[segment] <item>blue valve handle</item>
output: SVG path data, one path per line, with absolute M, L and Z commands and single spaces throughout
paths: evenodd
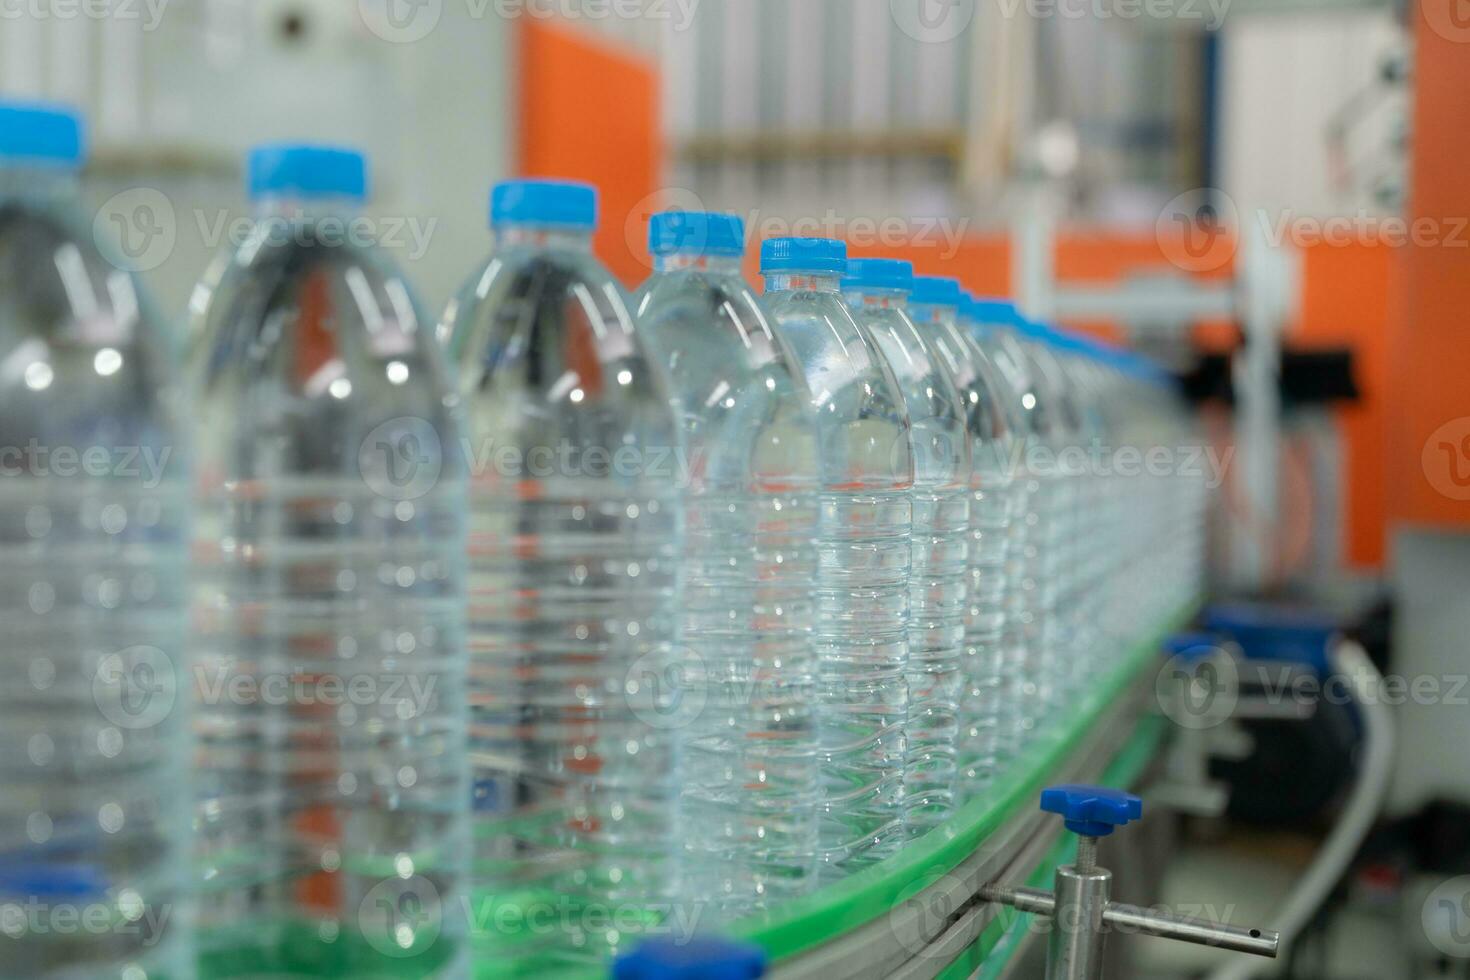
M 1068 830 L 1085 837 L 1106 837 L 1115 829 L 1142 817 L 1142 799 L 1124 791 L 1104 787 L 1081 785 L 1061 785 L 1045 789 L 1041 795 L 1040 806 L 1043 811 L 1061 815 Z

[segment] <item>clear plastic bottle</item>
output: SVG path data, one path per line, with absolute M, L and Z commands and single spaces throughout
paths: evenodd
M 905 726 L 908 714 L 908 586 L 914 469 L 909 440 L 909 420 L 899 385 L 873 341 L 860 329 L 842 300 L 839 281 L 846 270 L 846 244 L 829 239 L 781 238 L 764 241 L 761 259 L 767 309 L 798 359 L 819 424 L 821 479 L 815 630 L 822 774 L 820 839 L 823 877 L 839 878 L 889 855 L 905 838 L 904 788 Z
M 313 146 L 269 145 L 250 152 L 247 179 L 256 217 L 237 248 L 222 255 L 192 296 L 193 336 L 190 370 L 197 451 L 193 591 L 201 888 L 201 972 L 209 976 L 378 976 L 444 978 L 465 976 L 461 879 L 468 827 L 463 546 L 465 490 L 456 402 L 430 324 L 423 319 L 402 276 L 351 220 L 366 195 L 366 163 L 355 151 Z
M 1033 509 L 1042 475 L 1033 465 L 1052 428 L 1054 408 L 1051 391 L 1043 385 L 1016 332 L 1024 321 L 1012 303 L 994 300 L 972 300 L 963 305 L 962 325 L 997 368 L 1016 424 L 1017 441 L 1011 449 L 1011 481 L 1008 486 L 1011 518 L 1007 528 L 1008 544 L 1005 562 L 1005 622 L 1002 639 L 1000 712 L 997 724 L 996 769 L 1003 768 L 1019 753 L 1028 736 L 1028 727 L 1034 714 L 1035 684 L 1026 676 L 1037 640 L 1036 620 L 1038 591 L 1035 578 L 1036 530 L 1040 515 Z
M 187 883 L 190 798 L 186 775 L 192 749 L 186 701 L 188 666 L 185 645 L 189 441 L 179 387 L 180 345 L 132 276 L 98 252 L 90 224 L 80 217 L 75 175 L 83 156 L 82 122 L 67 109 L 0 102 L 0 417 L 0 616 L 6 634 L 0 695 L 0 932 L 0 976 L 38 980 L 82 977 L 112 980 L 191 977 Z M 77 926 L 102 921 L 105 931 Z
M 970 526 L 971 449 L 967 431 L 968 413 L 941 356 L 904 310 L 914 279 L 911 263 L 886 259 L 850 259 L 842 287 L 855 319 L 879 348 L 899 385 L 911 423 L 910 438 L 914 467 L 908 670 L 910 707 L 907 726 L 906 811 L 910 834 L 919 835 L 947 820 L 956 807 L 958 716 L 963 677 Z
M 1038 388 L 1043 391 L 1048 411 L 1044 426 L 1038 426 L 1035 446 L 1028 459 L 1027 471 L 1032 480 L 1030 513 L 1034 521 L 1028 532 L 1027 573 L 1034 586 L 1029 609 L 1031 614 L 1026 666 L 1020 677 L 1025 696 L 1017 700 L 1023 714 L 1019 726 L 1023 742 L 1035 737 L 1047 719 L 1065 717 L 1065 702 L 1070 678 L 1080 666 L 1068 617 L 1074 610 L 1079 578 L 1075 557 L 1078 535 L 1083 533 L 1079 516 L 1088 456 L 1077 392 L 1057 357 L 1053 332 L 1043 325 L 1022 319 L 1015 330 Z
M 1149 360 L 1129 352 L 1116 351 L 1104 361 L 1109 374 L 1108 398 L 1119 406 L 1116 424 L 1118 442 L 1135 449 L 1146 462 L 1139 473 L 1119 478 L 1115 506 L 1120 524 L 1119 579 L 1129 584 L 1115 592 L 1109 604 L 1117 610 L 1109 622 L 1113 633 L 1124 637 L 1125 649 L 1150 638 L 1145 634 L 1198 599 L 1204 586 L 1204 523 L 1208 504 L 1207 463 L 1198 447 L 1201 438 L 1171 376 Z M 1148 453 L 1161 448 L 1166 453 L 1167 467 L 1149 459 Z
M 652 217 L 648 239 L 656 270 L 636 296 L 638 322 L 665 365 L 674 388 L 690 459 L 698 461 L 687 489 L 681 661 L 699 688 L 686 694 L 702 702 L 683 733 L 679 785 L 680 894 L 689 902 L 709 902 L 723 920 L 758 911 L 810 890 L 816 880 L 818 783 L 811 597 L 817 514 L 816 420 L 794 357 L 774 331 L 761 302 L 740 275 L 745 245 L 743 221 L 731 215 L 669 211 Z
M 652 921 L 673 892 L 676 743 L 686 722 L 680 692 L 663 689 L 672 679 L 683 497 L 689 466 L 669 382 L 625 302 L 623 290 L 591 253 L 597 194 L 588 184 L 524 179 L 498 184 L 491 194 L 492 255 L 448 310 L 444 329 L 466 404 L 472 469 L 470 538 L 471 750 L 475 766 L 476 890 L 485 908 L 477 917 L 476 970 L 542 969 L 547 962 L 597 960 L 629 943 L 629 929 Z
M 1113 576 L 1108 566 L 1115 553 L 1109 547 L 1116 522 L 1108 504 L 1113 494 L 1111 474 L 1114 426 L 1097 376 L 1097 345 L 1083 336 L 1055 331 L 1051 349 L 1065 375 L 1077 409 L 1078 439 L 1087 452 L 1077 455 L 1073 468 L 1080 466 L 1073 498 L 1072 531 L 1065 543 L 1063 561 L 1070 572 L 1070 587 L 1058 608 L 1067 649 L 1061 661 L 1055 701 L 1064 704 L 1074 703 L 1091 685 L 1105 675 L 1118 654 L 1115 646 L 1105 643 L 1101 625 L 1105 613 L 1104 596 Z
M 959 751 L 959 786 L 962 800 L 983 792 L 1003 767 L 1003 726 L 1009 692 L 1003 639 L 1006 622 L 1007 568 L 1012 526 L 1019 519 L 1012 496 L 1014 460 L 1019 421 L 1006 397 L 1007 391 L 994 363 L 957 321 L 962 292 L 957 281 L 951 278 L 916 276 L 908 309 L 921 327 L 945 353 L 945 359 L 966 404 L 968 433 L 971 445 L 970 513 L 964 671 L 965 684 L 961 701 Z

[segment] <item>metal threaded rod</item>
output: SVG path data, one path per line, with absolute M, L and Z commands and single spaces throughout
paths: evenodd
M 1090 873 L 1096 869 L 1096 860 L 1098 838 L 1089 836 L 1078 836 L 1078 849 L 1074 867 L 1077 872 L 1084 874 Z

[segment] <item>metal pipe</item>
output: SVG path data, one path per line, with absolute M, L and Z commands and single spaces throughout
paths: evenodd
M 1049 980 L 1102 980 L 1105 939 L 1106 935 L 1103 926 L 1109 905 L 1111 875 L 1107 870 L 1080 871 L 1072 867 L 1062 867 L 1057 870 L 1055 877 L 1056 914 L 1048 942 L 1046 975 Z
M 986 901 L 1008 906 L 1020 911 L 1050 917 L 1055 915 L 1055 898 L 1051 892 L 1032 888 L 1008 888 L 991 885 L 986 885 L 980 891 L 980 896 Z
M 1131 932 L 1275 958 L 1279 949 L 1279 933 L 1258 929 L 1245 929 L 1196 918 L 1181 916 L 1114 902 L 1105 910 L 1104 920 L 1108 926 L 1121 932 Z
M 1271 958 L 1278 956 L 1280 942 L 1278 933 L 1270 930 L 1245 929 L 1120 903 L 1112 903 L 1104 914 L 1104 923 L 1118 931 L 1173 939 Z M 1051 892 L 1032 888 L 1008 888 L 986 885 L 979 894 L 987 901 L 1010 906 L 1020 911 L 1047 917 L 1056 917 L 1056 900 Z

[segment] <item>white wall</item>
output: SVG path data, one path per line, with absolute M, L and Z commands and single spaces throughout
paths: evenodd
M 1401 116 L 1406 100 L 1402 94 L 1359 104 L 1347 117 L 1353 121 L 1346 142 L 1350 179 L 1344 187 L 1333 183 L 1328 128 L 1335 115 L 1373 84 L 1383 55 L 1403 48 L 1403 33 L 1390 12 L 1336 10 L 1321 13 L 1236 16 L 1228 19 L 1222 40 L 1221 119 L 1218 167 L 1222 187 L 1241 211 L 1322 216 L 1381 211 L 1370 193 L 1371 176 L 1394 165 L 1394 155 L 1387 152 L 1389 127 Z
M 413 222 L 429 234 L 422 257 L 407 234 L 394 256 L 405 263 L 432 314 L 488 249 L 485 215 L 488 186 L 506 173 L 511 102 L 510 25 L 491 5 L 452 0 L 425 9 L 438 12 L 432 28 L 415 40 L 411 30 L 391 42 L 373 31 L 361 14 L 374 0 L 131 0 L 115 9 L 131 12 L 98 19 L 0 18 L 0 95 L 50 98 L 79 105 L 89 117 L 94 155 L 85 181 L 94 206 L 109 207 L 114 195 L 144 188 L 160 191 L 168 201 L 177 241 L 166 260 L 149 267 L 144 276 L 169 309 L 178 310 L 212 252 L 220 209 L 242 213 L 240 156 L 252 143 L 278 139 L 332 141 L 362 147 L 370 153 L 374 193 L 369 213 Z M 301 30 L 289 35 L 284 26 L 294 16 Z
M 1470 684 L 1463 681 L 1470 672 L 1470 547 L 1470 535 L 1407 528 L 1395 534 L 1393 545 L 1393 585 L 1396 600 L 1393 673 L 1413 684 L 1417 678 L 1433 678 L 1442 696 L 1419 703 L 1413 697 L 1395 710 L 1399 731 L 1390 810 L 1398 814 L 1412 812 L 1436 796 L 1470 803 L 1470 765 L 1465 758 L 1470 741 Z

